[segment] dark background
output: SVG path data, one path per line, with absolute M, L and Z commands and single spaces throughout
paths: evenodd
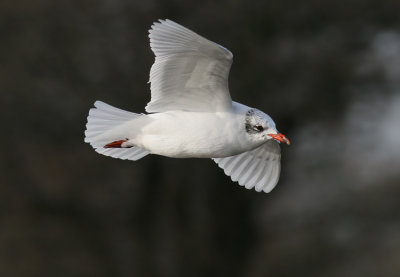
M 287 276 L 400 276 L 400 2 L 396 0 L 363 1 L 359 0 L 338 1 L 334 0 L 232 1 L 85 0 L 81 1 L 20 0 L 0 2 L 0 103 L 2 132 L 0 136 L 0 276 Z M 209 159 L 180 160 L 150 155 L 137 162 L 123 161 L 99 155 L 83 142 L 87 114 L 96 99 L 131 111 L 142 112 L 150 98 L 148 77 L 153 58 L 146 31 L 158 18 L 169 18 L 230 49 L 235 56 L 230 78 L 231 93 L 234 100 L 259 108 L 273 117 L 280 131 L 291 139 L 292 146 L 282 146 L 282 175 L 278 185 L 269 195 L 246 190 L 234 183 Z

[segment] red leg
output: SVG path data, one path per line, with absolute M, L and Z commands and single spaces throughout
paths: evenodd
M 104 148 L 122 148 L 121 144 L 122 145 L 125 142 L 129 140 L 130 139 L 126 139 L 124 140 L 120 140 L 109 143 L 104 146 Z M 132 146 L 127 146 L 129 147 L 125 147 L 128 148 Z

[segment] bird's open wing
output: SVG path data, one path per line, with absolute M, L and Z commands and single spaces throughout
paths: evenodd
M 211 112 L 227 110 L 231 108 L 232 103 L 228 88 L 228 77 L 233 57 L 232 53 L 223 47 L 200 36 L 186 28 L 170 20 L 160 20 L 160 22 L 155 22 L 149 31 L 150 45 L 156 57 L 150 73 L 151 93 L 151 100 L 146 107 L 146 112 L 162 112 L 172 110 L 199 111 Z
M 276 185 L 279 179 L 280 171 L 280 147 L 277 141 L 269 140 L 266 143 L 256 149 L 233 156 L 224 158 L 215 158 L 213 159 L 224 171 L 226 175 L 231 176 L 232 181 L 238 181 L 241 186 L 244 186 L 248 189 L 255 188 L 256 191 L 263 191 L 267 193 L 271 191 Z

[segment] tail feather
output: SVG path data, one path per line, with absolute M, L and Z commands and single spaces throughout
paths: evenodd
M 113 133 L 119 133 L 112 131 L 118 129 L 117 127 L 125 123 L 143 115 L 122 110 L 109 105 L 100 101 L 96 101 L 94 104 L 95 108 L 90 109 L 85 134 L 85 142 L 89 143 L 95 150 L 97 152 L 104 155 L 122 159 L 137 160 L 150 153 L 146 150 L 138 147 L 124 148 L 116 148 L 112 149 L 103 147 L 115 140 L 124 139 L 127 137 L 113 137 Z
M 150 153 L 147 151 L 141 148 L 135 147 L 131 148 L 99 148 L 95 149 L 95 151 L 101 154 L 108 156 L 110 156 L 115 158 L 133 160 L 138 160 L 143 157 Z

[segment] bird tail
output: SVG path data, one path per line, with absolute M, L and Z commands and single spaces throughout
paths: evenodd
M 122 148 L 105 147 L 116 141 L 127 139 L 128 127 L 124 125 L 141 117 L 144 115 L 129 112 L 119 109 L 100 101 L 96 101 L 94 104 L 95 108 L 90 109 L 87 121 L 84 141 L 90 144 L 95 150 L 97 152 L 104 155 L 122 159 L 137 160 L 150 153 L 146 150 L 138 147 Z

